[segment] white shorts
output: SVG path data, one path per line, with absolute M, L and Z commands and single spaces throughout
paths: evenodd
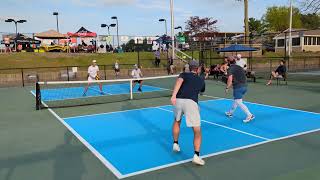
M 90 75 L 88 78 L 88 82 L 96 81 L 96 79 L 91 77 Z
M 179 99 L 179 97 L 176 101 L 175 109 L 174 110 L 175 116 L 175 120 L 177 121 L 181 121 L 183 115 L 185 115 L 187 127 L 198 127 L 201 125 L 201 121 L 200 116 L 199 107 L 197 103 L 190 99 Z

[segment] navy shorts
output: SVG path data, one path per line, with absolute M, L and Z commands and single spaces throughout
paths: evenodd
M 233 89 L 233 93 L 234 99 L 242 99 L 244 95 L 245 95 L 247 91 L 247 87 L 241 87 L 239 88 Z

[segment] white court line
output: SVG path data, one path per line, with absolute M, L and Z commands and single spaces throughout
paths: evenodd
M 261 142 L 252 144 L 250 145 L 242 146 L 240 147 L 227 150 L 209 154 L 200 157 L 205 158 L 207 158 L 216 156 L 224 154 L 241 150 L 247 149 L 261 145 L 269 143 L 283 140 L 295 137 L 320 131 L 320 127 L 319 129 L 312 130 L 295 134 L 286 136 L 279 138 L 266 140 Z M 140 171 L 123 175 L 123 178 L 125 178 L 137 175 L 154 171 L 170 167 L 182 164 L 187 163 L 192 161 L 192 159 L 187 159 L 185 160 L 179 161 L 177 162 L 164 165 Z M 161 110 L 169 111 L 170 113 L 170 110 L 164 109 Z
M 239 133 L 244 134 L 257 138 L 264 140 L 269 140 L 271 139 L 267 138 L 253 134 L 243 131 L 233 128 L 229 127 L 216 123 L 215 123 L 208 121 L 202 119 L 201 121 L 206 123 L 209 124 L 221 127 L 227 129 L 238 132 Z M 172 113 L 173 113 L 175 112 L 162 108 L 158 107 L 157 109 L 158 109 Z
M 171 105 L 162 105 L 158 106 L 152 106 L 143 108 L 139 108 L 126 110 L 116 111 L 103 113 L 99 113 L 86 115 L 76 116 L 62 118 L 65 119 L 70 119 L 77 118 L 88 117 L 100 115 L 104 115 L 118 113 L 126 112 L 130 111 L 141 110 L 155 108 L 162 107 L 173 106 Z M 200 101 L 203 102 L 212 101 L 223 100 L 223 98 L 221 98 L 219 99 L 212 100 Z
M 91 151 L 110 171 L 114 173 L 117 178 L 120 179 L 129 177 L 149 172 L 169 167 L 186 163 L 192 161 L 192 159 L 188 159 L 181 161 L 160 166 L 139 171 L 132 173 L 126 174 L 122 174 L 108 161 L 98 152 L 72 128 L 61 118 L 51 109 L 49 108 L 48 110 L 62 123 Z M 240 150 L 247 149 L 253 147 L 271 142 L 278 141 L 298 136 L 311 133 L 320 131 L 320 129 L 316 129 L 314 130 L 308 131 L 291 135 L 275 139 L 265 141 L 249 145 L 236 148 L 223 151 L 206 155 L 205 155 L 201 157 L 205 158 L 211 157 L 223 154 Z M 126 110 L 129 111 L 137 110 L 138 109 L 133 109 L 131 110 Z M 162 110 L 170 111 L 171 110 L 167 110 L 162 108 Z M 164 107 L 162 106 L 157 106 L 160 107 Z M 145 108 L 140 108 L 143 109 L 147 109 Z M 31 93 L 35 95 L 33 92 Z
M 253 134 L 243 131 L 233 128 L 231 128 L 227 126 L 222 125 L 217 123 L 209 122 L 211 121 L 201 120 L 203 122 L 217 126 L 225 128 L 231 130 L 244 134 L 254 137 L 265 140 L 269 140 L 271 139 L 267 138 Z
M 276 106 L 263 104 L 259 103 L 250 102 L 248 101 L 243 101 L 246 103 L 258 105 L 261 105 L 262 106 L 275 108 L 288 110 L 307 113 L 313 114 L 320 115 L 320 113 L 308 111 L 296 109 L 283 107 Z M 213 98 L 218 98 L 217 100 L 233 100 L 233 99 L 218 97 L 208 95 L 204 95 L 202 96 Z M 207 100 L 205 101 L 200 101 L 203 102 L 207 102 L 214 101 L 216 100 Z
M 111 114 L 120 113 L 133 111 L 137 111 L 149 109 L 153 109 L 159 107 L 163 107 L 170 106 L 172 105 L 164 105 L 162 106 L 157 106 L 147 107 L 143 108 L 133 109 L 118 111 L 110 112 L 102 113 L 92 114 L 79 116 L 75 116 L 63 118 L 64 119 L 66 120 L 71 119 L 81 118 L 86 117 L 96 116 L 103 115 Z
M 89 149 L 105 166 L 106 167 L 119 179 L 125 178 L 123 176 L 118 169 L 117 169 L 105 158 L 89 143 L 79 134 L 69 125 L 56 113 L 43 102 L 42 103 L 47 109 L 48 107 L 49 112 L 65 126 L 79 141 L 83 143 L 83 145 Z

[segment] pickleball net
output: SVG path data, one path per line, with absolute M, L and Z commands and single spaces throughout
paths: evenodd
M 90 82 L 86 81 L 61 81 L 41 82 L 37 82 L 35 90 L 32 91 L 36 98 L 36 109 L 49 108 L 71 107 L 101 104 L 132 100 L 154 98 L 169 97 L 172 93 L 172 89 L 175 83 L 177 75 L 172 75 L 170 76 L 149 77 L 137 79 L 129 79 L 107 80 L 99 80 Z M 142 87 L 140 92 L 139 90 L 139 82 L 142 81 Z M 88 85 L 88 91 L 84 91 Z

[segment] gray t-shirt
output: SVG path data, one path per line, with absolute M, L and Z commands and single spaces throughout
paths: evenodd
M 233 88 L 235 89 L 247 86 L 247 81 L 245 72 L 243 68 L 237 65 L 233 64 L 233 66 L 232 64 L 228 70 L 228 76 L 233 75 Z

